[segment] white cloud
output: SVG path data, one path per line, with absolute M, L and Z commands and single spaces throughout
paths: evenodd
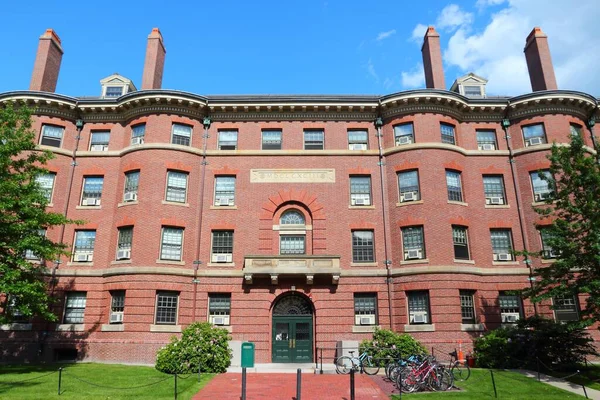
M 417 63 L 411 70 L 407 71 L 403 71 L 401 74 L 401 81 L 402 87 L 407 89 L 420 88 L 424 87 L 425 82 L 424 75 L 423 65 L 421 63 Z
M 436 27 L 441 30 L 452 31 L 458 27 L 464 26 L 472 23 L 473 19 L 473 14 L 461 10 L 459 6 L 455 4 L 450 4 L 443 9 L 440 13 L 436 21 Z
M 487 7 L 496 6 L 501 4 L 505 2 L 507 0 L 477 0 L 476 5 L 477 8 L 482 9 Z
M 375 70 L 374 64 L 373 64 L 371 59 L 369 59 L 367 66 L 367 70 L 370 77 L 373 78 L 376 83 L 380 82 L 379 81 L 379 77 Z
M 422 44 L 423 39 L 428 28 L 428 26 L 423 24 L 417 24 L 413 30 L 410 40 L 418 44 Z
M 396 33 L 396 30 L 394 29 L 389 31 L 379 33 L 376 39 L 378 41 L 388 38 Z

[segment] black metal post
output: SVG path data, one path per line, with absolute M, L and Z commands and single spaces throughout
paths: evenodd
M 587 394 L 587 392 L 585 387 L 582 383 L 582 389 L 583 387 L 584 394 L 587 400 L 589 398 Z
M 536 357 L 538 378 L 538 381 L 540 381 L 540 362 L 538 357 Z
M 434 356 L 434 348 L 432 345 L 432 348 L 431 355 Z
M 355 400 L 355 371 L 353 367 L 350 372 L 350 398 L 351 400 Z
M 301 370 L 299 367 L 297 370 L 297 387 L 296 396 L 296 400 L 301 400 Z
M 62 367 L 59 367 L 59 371 L 58 388 L 58 395 L 61 395 L 61 388 L 62 372 Z
M 318 366 L 319 361 L 318 358 L 319 351 L 319 347 L 316 347 L 316 351 L 315 355 L 316 353 L 315 360 L 315 369 L 316 371 L 319 367 Z
M 174 376 L 174 399 L 177 400 L 177 373 L 175 373 Z
M 491 377 L 494 391 L 495 398 L 499 397 L 497 396 L 497 392 L 494 376 L 493 372 L 490 368 Z
M 246 400 L 246 367 L 243 367 L 242 370 L 242 387 L 241 400 Z
M 201 380 L 201 363 L 199 360 L 198 367 L 198 384 Z
M 323 357 L 322 352 L 323 354 L 323 350 L 322 348 L 318 349 L 320 350 L 320 374 L 323 374 Z

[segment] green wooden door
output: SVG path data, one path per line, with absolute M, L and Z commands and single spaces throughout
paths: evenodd
M 313 361 L 312 342 L 312 317 L 295 317 L 279 316 L 273 318 L 272 349 L 272 361 L 279 363 L 304 363 Z

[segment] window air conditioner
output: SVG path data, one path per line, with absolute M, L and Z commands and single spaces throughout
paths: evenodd
M 535 138 L 530 138 L 528 141 L 528 146 L 538 145 L 542 144 L 542 138 L 540 137 L 533 137 Z
M 497 253 L 499 254 L 495 254 L 497 260 L 500 261 L 508 261 L 512 260 L 512 258 L 511 254 L 507 253 Z
M 411 323 L 427 323 L 427 313 L 425 312 L 413 312 L 415 313 L 411 313 L 412 320 Z
M 124 201 L 127 202 L 136 201 L 137 199 L 137 193 L 135 192 L 126 192 L 124 195 Z
M 544 192 L 536 193 L 535 196 L 535 200 L 539 202 L 544 201 L 552 197 L 552 192 L 547 191 L 549 192 Z
M 422 253 L 421 250 L 415 249 L 413 250 L 409 250 L 405 252 L 405 259 L 419 259 L 422 257 Z
M 111 324 L 118 323 L 122 323 L 123 321 L 123 312 L 112 312 L 110 315 L 110 322 Z
M 92 255 L 88 253 L 75 253 L 74 257 L 74 261 L 79 262 L 87 262 L 92 261 Z
M 100 205 L 100 199 L 94 198 L 84 198 L 82 202 L 82 205 L 85 206 L 95 206 Z
M 496 205 L 500 205 L 504 204 L 503 198 L 501 197 L 488 197 L 490 198 L 486 198 L 486 204 Z
M 131 250 L 129 249 L 121 249 L 123 250 L 118 250 L 117 255 L 117 260 L 128 259 L 132 258 L 131 257 Z
M 212 316 L 210 317 L 212 325 L 229 325 L 229 316 L 225 315 L 219 316 Z
M 502 323 L 516 323 L 520 318 L 520 314 L 518 313 L 502 313 L 501 317 L 502 319 Z
M 213 254 L 211 260 L 213 262 L 219 263 L 223 263 L 232 262 L 232 254 Z
M 406 192 L 401 194 L 401 202 L 415 201 L 417 198 L 417 192 L 413 192 Z
M 367 145 L 363 143 L 351 143 L 353 144 L 349 144 L 349 150 L 367 150 Z
M 412 143 L 412 138 L 409 136 L 402 136 L 398 138 L 397 141 L 396 145 L 403 145 Z
M 96 144 L 91 146 L 91 151 L 106 151 L 108 146 L 100 144 Z
M 366 198 L 353 198 L 352 201 L 352 205 L 358 205 L 362 206 L 366 205 L 370 205 L 370 199 Z
M 215 205 L 218 206 L 229 206 L 234 205 L 234 199 L 229 197 L 222 197 L 220 198 L 216 198 L 215 201 Z
M 131 139 L 131 145 L 139 145 L 144 143 L 144 137 L 135 137 Z
M 494 144 L 489 144 L 489 143 L 487 144 L 483 144 L 479 146 L 479 150 L 490 151 L 494 150 L 496 149 Z
M 361 315 L 360 318 L 360 325 L 375 325 L 375 315 Z
M 551 249 L 553 250 L 549 250 L 547 254 L 548 254 L 548 258 L 557 258 L 559 254 L 558 251 Z

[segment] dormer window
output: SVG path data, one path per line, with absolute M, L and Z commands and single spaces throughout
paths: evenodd
M 464 95 L 467 97 L 473 97 L 477 98 L 478 97 L 482 97 L 482 87 L 480 86 L 464 86 Z
M 110 98 L 116 97 L 120 97 L 123 93 L 123 87 L 112 86 L 108 86 L 106 89 L 106 92 L 105 97 Z
M 102 89 L 101 96 L 103 98 L 111 99 L 115 99 L 120 97 L 126 94 L 137 90 L 132 81 L 116 73 L 100 81 Z
M 466 75 L 457 79 L 451 86 L 450 91 L 458 93 L 466 97 L 471 98 L 486 98 L 486 92 L 485 88 L 488 81 L 487 80 L 472 73 Z

